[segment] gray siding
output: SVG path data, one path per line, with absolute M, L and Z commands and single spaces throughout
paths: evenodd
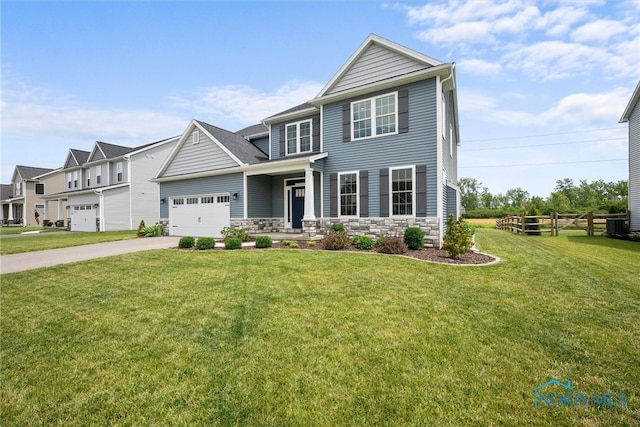
M 308 120 L 312 120 L 312 152 L 319 152 L 320 142 L 320 131 L 319 114 L 315 114 L 297 119 L 284 122 L 275 123 L 271 125 L 271 159 L 273 160 L 289 156 L 281 155 L 280 145 L 281 131 L 281 126 Z
M 446 125 L 445 134 L 442 142 L 443 166 L 448 178 L 452 182 L 457 183 L 457 144 L 458 138 L 456 134 L 456 129 L 454 117 L 453 102 L 453 92 L 444 92 L 446 109 Z M 454 141 L 449 142 L 451 137 Z M 453 131 L 449 132 L 451 128 Z
M 269 138 L 267 135 L 266 137 L 257 139 L 251 140 L 251 143 L 267 155 L 269 154 Z
M 630 116 L 629 123 L 629 207 L 631 218 L 630 229 L 636 231 L 640 231 L 640 102 L 635 107 Z
M 200 129 L 199 144 L 193 144 L 192 131 L 187 137 L 183 144 L 169 166 L 163 174 L 164 177 L 182 175 L 189 173 L 193 173 L 216 170 L 238 166 L 238 164 L 211 139 Z
M 345 74 L 334 86 L 328 94 L 339 92 L 397 76 L 421 70 L 429 67 L 405 56 L 391 51 L 376 44 L 372 44 L 351 67 Z
M 131 229 L 130 225 L 131 221 L 130 212 L 129 186 L 126 186 L 110 190 L 104 191 L 104 205 L 103 209 L 104 213 L 104 218 L 101 218 L 101 228 L 104 223 L 104 231 L 108 231 L 127 230 Z
M 70 206 L 90 204 L 95 204 L 99 203 L 100 199 L 98 194 L 93 193 L 88 194 L 76 195 L 69 195 L 67 203 L 69 207 Z
M 128 162 L 122 159 L 123 160 L 118 160 L 108 163 L 108 167 L 110 171 L 110 185 L 122 184 L 128 182 L 129 177 L 128 176 Z M 118 181 L 117 173 L 118 163 L 122 163 L 122 180 Z
M 398 166 L 427 165 L 427 202 L 426 214 L 430 217 L 437 217 L 437 150 L 440 139 L 437 134 L 437 101 L 435 78 L 405 86 L 409 92 L 409 129 L 407 133 L 347 142 L 342 142 L 342 105 L 360 98 L 356 98 L 325 106 L 323 115 L 324 123 L 323 133 L 324 141 L 324 151 L 329 151 L 329 157 L 325 161 L 323 186 L 324 216 L 329 218 L 329 175 L 334 172 L 369 170 L 369 217 L 379 217 L 380 169 Z M 390 93 L 390 89 L 380 93 Z M 366 97 L 378 95 L 377 93 L 368 95 Z
M 457 193 L 455 189 L 449 186 L 446 186 L 445 196 L 446 200 L 445 207 L 446 210 L 444 218 L 445 222 L 449 215 L 454 215 L 452 216 L 457 217 Z
M 247 218 L 270 218 L 273 216 L 272 211 L 272 177 L 268 175 L 258 175 L 254 176 L 248 176 L 247 180 L 248 202 L 247 204 L 248 212 Z
M 160 214 L 161 218 L 165 219 L 169 218 L 168 211 L 169 198 L 175 196 L 198 195 L 222 193 L 227 193 L 231 194 L 238 193 L 238 200 L 230 200 L 231 218 L 244 218 L 243 209 L 244 202 L 243 185 L 243 173 L 233 174 L 167 182 L 160 184 L 160 197 L 166 199 L 165 203 L 160 205 Z

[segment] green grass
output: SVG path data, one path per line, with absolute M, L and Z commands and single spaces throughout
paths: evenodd
M 25 232 L 38 231 L 45 232 L 66 231 L 62 229 L 50 228 L 45 228 L 40 226 L 36 227 L 4 226 L 0 228 L 0 235 L 20 234 Z
M 0 239 L 0 255 L 5 255 L 26 252 L 75 246 L 112 241 L 124 240 L 132 238 L 136 238 L 136 231 L 114 231 L 112 232 L 78 233 L 51 234 L 46 233 L 7 238 Z
M 479 229 L 476 242 L 482 250 L 502 257 L 503 263 L 482 267 L 443 266 L 390 256 L 322 251 L 280 251 L 276 250 L 193 252 L 158 250 L 38 270 L 2 276 L 0 324 L 2 329 L 1 399 L 2 425 L 279 425 L 296 426 L 319 425 L 638 425 L 640 421 L 640 289 L 638 284 L 640 244 L 597 237 L 526 238 L 497 230 Z M 534 407 L 529 390 L 553 378 L 571 383 L 579 393 L 626 393 L 628 406 L 617 408 L 571 407 Z

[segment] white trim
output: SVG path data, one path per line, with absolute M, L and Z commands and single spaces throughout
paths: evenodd
M 359 170 L 355 171 L 337 172 L 337 207 L 338 211 L 337 213 L 339 218 L 356 218 L 360 216 L 360 184 L 359 180 L 360 178 L 359 174 Z M 346 175 L 349 174 L 356 174 L 356 215 L 341 215 L 341 192 L 340 179 L 342 175 Z
M 318 108 L 314 106 L 311 107 L 295 111 L 289 113 L 272 116 L 262 120 L 262 124 L 266 125 L 270 128 L 272 124 L 278 122 L 282 122 L 304 118 L 309 116 L 318 112 Z
M 295 155 L 309 153 L 313 152 L 313 125 L 311 119 L 290 123 L 285 124 L 285 156 Z M 304 123 L 309 123 L 309 150 L 301 151 L 300 130 L 300 125 Z M 289 151 L 288 128 L 295 125 L 296 129 L 296 151 L 291 153 Z
M 443 194 L 443 175 L 444 171 L 443 164 L 443 152 L 442 145 L 440 142 L 436 147 L 436 171 L 437 169 L 436 178 L 436 217 L 439 218 L 439 246 L 441 246 L 443 237 L 445 217 L 444 213 Z M 437 135 L 443 134 L 441 129 L 442 123 L 441 115 L 443 114 L 441 103 L 436 103 L 437 113 Z M 436 79 L 436 99 L 442 99 L 442 85 L 439 75 Z
M 351 141 L 357 141 L 385 136 L 398 134 L 398 92 L 395 91 L 368 98 L 359 99 L 350 103 L 350 121 Z M 390 96 L 394 96 L 394 124 L 395 128 L 394 132 L 390 132 L 377 134 L 377 119 L 375 102 L 377 99 Z M 371 135 L 356 138 L 354 134 L 354 104 L 362 103 L 364 102 L 369 102 L 370 104 Z
M 389 218 L 416 218 L 416 176 L 415 165 L 407 165 L 405 166 L 399 166 L 389 167 Z M 411 169 L 412 177 L 412 213 L 408 215 L 393 214 L 393 170 L 400 170 L 402 169 Z

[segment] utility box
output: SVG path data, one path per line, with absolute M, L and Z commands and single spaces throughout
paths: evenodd
M 622 235 L 628 233 L 628 229 L 626 221 L 626 218 L 607 218 L 606 223 L 606 230 L 608 235 Z

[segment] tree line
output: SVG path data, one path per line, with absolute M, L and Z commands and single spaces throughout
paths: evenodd
M 513 214 L 546 215 L 552 212 L 563 213 L 574 213 L 590 211 L 606 213 L 623 213 L 627 211 L 628 201 L 628 181 L 624 180 L 613 182 L 580 180 L 577 186 L 570 177 L 556 181 L 556 186 L 547 198 L 532 196 L 520 187 L 507 190 L 505 194 L 493 194 L 476 179 L 472 178 L 462 178 L 458 182 L 461 194 L 461 203 L 467 218 L 496 217 Z

